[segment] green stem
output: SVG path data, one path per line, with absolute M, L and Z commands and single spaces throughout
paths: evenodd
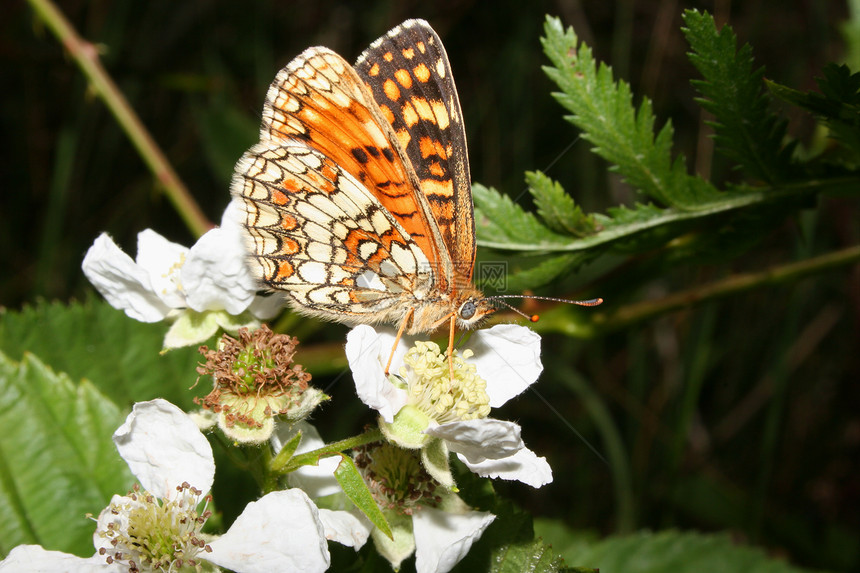
M 212 227 L 212 223 L 208 220 L 150 135 L 125 98 L 102 65 L 95 46 L 81 38 L 71 24 L 50 0 L 28 0 L 41 19 L 64 46 L 87 79 L 94 92 L 101 98 L 130 140 L 150 170 L 163 187 L 166 194 L 192 233 L 199 237 Z
M 620 307 L 610 312 L 593 312 L 587 322 L 583 320 L 581 311 L 574 310 L 568 305 L 561 305 L 542 315 L 540 320 L 533 328 L 539 332 L 560 332 L 577 337 L 590 337 L 598 333 L 620 330 L 634 324 L 683 308 L 748 291 L 768 285 L 778 285 L 836 268 L 860 262 L 860 245 L 801 261 L 778 266 L 759 272 L 740 274 L 706 285 L 679 292 L 661 299 L 640 302 Z
M 272 461 L 270 467 L 272 474 L 287 474 L 305 465 L 316 465 L 321 458 L 340 454 L 341 452 L 383 439 L 383 435 L 380 429 L 376 427 L 356 436 L 328 444 L 318 449 L 282 459 L 279 453 Z
M 635 529 L 636 521 L 632 479 L 626 449 L 620 433 L 605 403 L 578 372 L 566 366 L 562 366 L 559 379 L 580 398 L 601 436 L 609 462 L 614 489 L 616 505 L 617 531 L 621 533 L 629 533 Z

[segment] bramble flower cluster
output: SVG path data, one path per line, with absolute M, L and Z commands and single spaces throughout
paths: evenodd
M 450 572 L 497 517 L 490 512 L 473 509 L 461 498 L 453 476 L 450 453 L 477 476 L 520 481 L 536 488 L 553 481 L 550 466 L 522 443 L 519 425 L 490 417 L 491 411 L 527 389 L 541 373 L 540 338 L 524 326 L 500 325 L 473 333 L 465 348 L 450 355 L 433 342 L 397 336 L 392 332 L 359 325 L 348 332 L 345 350 L 359 399 L 378 413 L 377 425 L 356 437 L 328 446 L 308 418 L 329 397 L 310 384 L 311 375 L 294 362 L 298 341 L 258 323 L 277 312 L 281 299 L 260 295 L 244 264 L 235 206 L 228 207 L 220 228 L 209 231 L 190 249 L 174 244 L 150 230 L 140 233 L 136 262 L 123 253 L 106 234 L 98 238 L 84 260 L 84 273 L 111 304 L 140 322 L 171 321 L 164 348 L 207 342 L 219 329 L 227 330 L 214 347 L 200 346 L 204 361 L 197 369 L 198 377 L 212 377 L 212 391 L 195 401 L 203 410 L 188 414 L 161 398 L 136 404 L 112 440 L 139 483 L 125 495 L 114 495 L 95 520 L 93 556 L 82 558 L 33 545 L 15 547 L 0 565 L 0 570 L 143 571 L 214 571 L 224 568 L 240 572 L 286 571 L 315 572 L 330 568 L 329 541 L 360 550 L 368 540 L 396 571 L 413 554 L 418 573 Z M 257 464 L 254 474 L 264 495 L 249 503 L 223 535 L 204 531 L 216 502 L 210 494 L 216 469 L 212 449 L 202 431 L 216 424 L 230 447 L 243 446 L 241 455 Z

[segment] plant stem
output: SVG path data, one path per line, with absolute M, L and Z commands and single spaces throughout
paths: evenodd
M 318 449 L 296 455 L 289 459 L 284 461 L 278 460 L 277 456 L 272 462 L 271 469 L 272 473 L 287 474 L 305 465 L 315 465 L 322 458 L 339 454 L 344 451 L 376 441 L 382 440 L 383 436 L 381 430 L 377 427 L 356 436 L 328 444 Z
M 54 35 L 58 38 L 74 60 L 89 82 L 92 89 L 104 102 L 160 184 L 170 200 L 192 233 L 199 237 L 212 226 L 179 177 L 168 162 L 164 155 L 107 72 L 101 64 L 96 47 L 79 36 L 73 27 L 51 0 L 29 0 L 30 4 Z
M 721 298 L 769 285 L 783 284 L 832 269 L 860 262 L 860 245 L 816 257 L 775 267 L 759 272 L 740 274 L 706 285 L 679 292 L 657 300 L 644 301 L 627 305 L 610 312 L 593 312 L 586 321 L 568 305 L 561 305 L 541 315 L 541 320 L 533 328 L 539 332 L 559 332 L 575 337 L 588 338 L 600 333 L 619 330 L 636 323 L 686 307 Z

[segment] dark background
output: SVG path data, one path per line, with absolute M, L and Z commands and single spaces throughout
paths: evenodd
M 860 571 L 860 483 L 860 418 L 858 414 L 860 283 L 856 269 L 837 271 L 792 285 L 771 287 L 662 318 L 586 342 L 553 335 L 544 338 L 546 371 L 538 390 L 561 414 L 552 416 L 537 395 L 526 395 L 497 416 L 521 422 L 528 446 L 550 459 L 557 481 L 538 491 L 504 483 L 498 487 L 537 515 L 564 519 L 571 526 L 604 534 L 639 528 L 726 531 L 802 565 Z M 370 42 L 406 18 L 425 17 L 443 38 L 458 86 L 467 130 L 473 179 L 525 201 L 523 171 L 541 169 L 562 183 L 588 211 L 630 200 L 631 195 L 587 149 L 550 95 L 554 88 L 539 68 L 547 63 L 539 44 L 545 13 L 560 17 L 631 85 L 636 98 L 650 97 L 658 118 L 674 122 L 676 148 L 690 167 L 720 184 L 739 178 L 724 161 L 713 159 L 689 80 L 695 76 L 680 29 L 683 8 L 709 10 L 753 47 L 757 63 L 766 66 L 766 76 L 798 89 L 811 89 L 824 63 L 846 57 L 841 29 L 849 13 L 843 2 L 751 1 L 732 3 L 621 0 L 614 2 L 336 2 L 325 0 L 288 2 L 164 1 L 142 2 L 62 2 L 59 6 L 84 38 L 98 45 L 108 70 L 211 220 L 217 221 L 228 200 L 228 183 L 234 161 L 255 141 L 264 94 L 276 71 L 307 46 L 326 45 L 352 61 Z M 188 246 L 194 241 L 103 104 L 91 95 L 80 72 L 25 2 L 6 2 L 0 29 L 0 186 L 0 304 L 14 309 L 38 299 L 84 299 L 90 289 L 79 268 L 83 255 L 98 233 L 106 230 L 132 255 L 138 232 L 148 227 Z M 735 260 L 642 278 L 641 298 L 657 297 L 740 270 L 755 270 L 858 243 L 857 203 L 826 198 Z M 592 453 L 583 439 L 607 456 L 607 426 L 617 432 L 627 464 L 625 476 Z M 808 142 L 813 135 L 810 118 L 790 114 L 790 133 Z M 343 328 L 325 326 L 318 340 L 342 340 Z M 354 431 L 364 420 L 344 422 L 341 412 L 337 431 Z M 619 502 L 618 481 L 628 484 L 629 503 Z

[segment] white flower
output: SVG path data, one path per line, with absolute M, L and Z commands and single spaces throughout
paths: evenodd
M 240 232 L 239 207 L 232 201 L 224 213 L 221 226 L 208 231 L 190 249 L 169 241 L 154 231 L 148 229 L 139 233 L 137 260 L 133 260 L 119 248 L 107 234 L 101 234 L 87 252 L 82 265 L 84 274 L 112 306 L 123 311 L 130 317 L 143 322 L 156 322 L 167 319 L 176 320 L 165 338 L 165 348 L 171 348 L 199 343 L 214 335 L 219 327 L 234 333 L 241 326 L 258 327 L 258 320 L 272 317 L 284 303 L 279 296 L 257 296 L 258 285 L 246 268 L 246 254 Z
M 415 565 L 417 573 L 445 573 L 451 570 L 465 555 L 496 517 L 491 513 L 471 510 L 456 494 L 437 487 L 437 498 L 426 503 L 414 495 L 429 477 L 417 467 L 410 451 L 400 449 L 404 459 L 398 458 L 397 446 L 384 444 L 387 456 L 377 456 L 372 468 L 366 467 L 360 471 L 373 482 L 371 489 L 375 499 L 380 492 L 379 484 L 392 484 L 397 479 L 377 479 L 381 476 L 409 478 L 407 483 L 400 483 L 408 492 L 406 505 L 398 500 L 397 488 L 382 487 L 386 492 L 383 511 L 393 532 L 394 539 L 389 538 L 369 522 L 358 510 L 344 511 L 320 510 L 320 517 L 325 525 L 327 538 L 359 549 L 371 534 L 377 550 L 397 569 L 402 561 L 414 553 L 416 557 Z M 334 475 L 341 458 L 334 456 L 321 459 L 317 466 L 304 466 L 288 475 L 290 485 L 301 488 L 313 498 L 327 497 L 331 500 L 344 495 Z M 325 444 L 315 427 L 306 421 L 291 426 L 279 425 L 270 441 L 276 454 L 298 431 L 302 432 L 301 442 L 296 450 L 296 455 L 320 448 Z M 374 458 L 372 448 L 363 454 L 365 460 Z
M 413 343 L 401 337 L 394 354 L 390 372 L 401 375 L 385 377 L 384 370 L 395 341 L 395 335 L 388 331 L 377 333 L 372 327 L 361 325 L 351 330 L 347 337 L 346 352 L 359 398 L 380 413 L 380 426 L 387 438 L 405 447 L 421 448 L 424 465 L 428 472 L 443 485 L 454 486 L 447 460 L 449 450 L 455 452 L 463 463 L 479 476 L 520 481 L 536 488 L 552 482 L 552 471 L 546 460 L 525 447 L 517 424 L 485 417 L 489 407 L 498 407 L 523 391 L 535 381 L 542 370 L 539 336 L 527 328 L 516 325 L 499 325 L 473 333 L 463 357 L 455 356 L 455 384 L 451 383 L 448 365 L 443 352 L 433 343 L 419 343 L 406 355 Z
M 149 402 L 137 403 L 125 423 L 113 434 L 116 446 L 145 491 L 136 491 L 127 496 L 115 496 L 99 517 L 94 539 L 97 554 L 87 559 L 45 550 L 37 546 L 22 546 L 13 550 L 0 566 L 0 570 L 62 570 L 88 572 L 127 571 L 132 560 L 141 571 L 176 569 L 182 564 L 189 565 L 203 561 L 240 572 L 256 573 L 276 570 L 308 572 L 325 571 L 331 562 L 317 508 L 303 492 L 295 490 L 273 492 L 249 504 L 224 535 L 208 543 L 203 541 L 199 531 L 208 513 L 197 514 L 197 508 L 211 488 L 215 468 L 211 447 L 190 417 L 169 402 L 157 399 Z

